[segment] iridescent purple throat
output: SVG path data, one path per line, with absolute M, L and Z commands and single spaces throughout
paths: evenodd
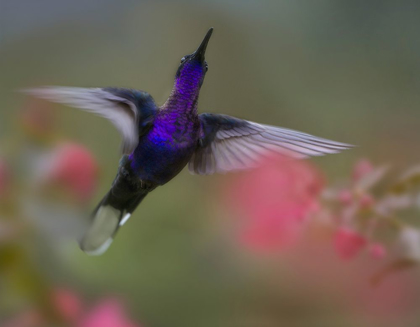
M 130 156 L 132 162 L 131 166 L 138 174 L 141 179 L 147 180 L 161 184 L 165 183 L 175 176 L 187 164 L 195 149 L 198 139 L 200 125 L 197 110 L 197 106 L 200 88 L 205 74 L 203 67 L 193 62 L 183 68 L 179 75 L 176 77 L 172 92 L 168 99 L 160 109 L 156 116 L 151 130 L 145 135 L 140 138 L 138 146 Z

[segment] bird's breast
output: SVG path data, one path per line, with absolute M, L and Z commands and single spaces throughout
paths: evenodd
M 138 146 L 131 156 L 132 162 L 132 167 L 141 179 L 151 181 L 160 184 L 164 184 L 178 174 L 188 162 L 192 155 L 197 145 L 198 137 L 199 123 L 189 122 L 185 124 L 163 121 L 157 119 L 149 132 L 140 138 Z

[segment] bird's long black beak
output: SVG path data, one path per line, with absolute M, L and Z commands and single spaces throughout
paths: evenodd
M 192 55 L 192 57 L 199 60 L 203 62 L 205 59 L 205 52 L 209 41 L 213 31 L 213 28 L 210 28 L 207 33 L 200 45 L 197 49 Z

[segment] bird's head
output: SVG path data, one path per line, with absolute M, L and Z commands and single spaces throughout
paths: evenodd
M 185 86 L 188 87 L 201 87 L 204 80 L 205 75 L 208 69 L 208 65 L 205 59 L 205 54 L 208 43 L 213 31 L 213 28 L 210 28 L 207 33 L 203 40 L 199 46 L 196 51 L 191 54 L 184 56 L 182 59 L 176 74 L 176 85 L 182 88 Z

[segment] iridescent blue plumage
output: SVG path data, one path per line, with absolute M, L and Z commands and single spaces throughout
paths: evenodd
M 183 58 L 177 71 L 173 88 L 168 100 L 159 108 L 147 92 L 120 88 L 102 88 L 94 89 L 59 87 L 50 87 L 28 90 L 30 94 L 53 101 L 70 105 L 102 115 L 112 121 L 123 136 L 122 148 L 124 155 L 120 163 L 117 175 L 110 190 L 101 201 L 93 213 L 91 226 L 81 241 L 81 249 L 90 254 L 100 254 L 108 248 L 118 230 L 128 219 L 145 196 L 158 186 L 165 184 L 173 178 L 188 164 L 190 172 L 203 175 L 257 167 L 260 158 L 276 152 L 291 158 L 301 158 L 339 152 L 349 147 L 349 145 L 278 127 L 260 124 L 224 115 L 210 114 L 198 114 L 197 107 L 200 89 L 207 71 L 207 64 L 204 57 L 207 45 L 213 30 L 210 29 L 199 47 L 194 53 Z
M 187 164 L 196 148 L 199 135 L 200 124 L 198 115 L 197 106 L 199 91 L 203 81 L 206 70 L 206 64 L 203 57 L 199 56 L 192 56 L 185 59 L 181 64 L 177 72 L 172 92 L 164 105 L 155 113 L 153 125 L 147 133 L 141 137 L 137 147 L 129 157 L 131 161 L 131 167 L 141 180 L 145 180 L 159 185 L 163 185 L 179 173 Z

